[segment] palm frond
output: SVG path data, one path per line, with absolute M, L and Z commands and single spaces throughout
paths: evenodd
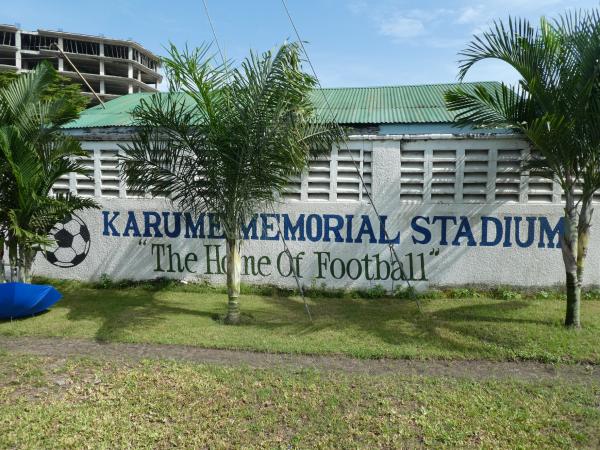
M 535 116 L 535 104 L 522 87 L 512 88 L 502 83 L 498 90 L 491 91 L 482 85 L 477 85 L 471 93 L 460 87 L 455 88 L 446 92 L 445 99 L 448 109 L 456 113 L 455 122 L 460 126 L 473 125 L 489 128 L 514 128 L 520 130 Z
M 256 212 L 259 205 L 272 202 L 287 185 L 290 176 L 304 170 L 313 154 L 328 150 L 343 138 L 344 133 L 336 123 L 318 123 L 314 119 L 314 108 L 309 99 L 310 92 L 316 85 L 316 80 L 301 70 L 300 45 L 293 43 L 259 55 L 253 53 L 237 67 L 216 63 L 208 45 L 196 50 L 179 51 L 172 46 L 166 63 L 172 86 L 178 91 L 174 94 L 155 96 L 144 103 L 134 113 L 139 126 L 138 133 L 130 144 L 123 147 L 128 155 L 123 159 L 124 175 L 128 185 L 158 194 L 165 194 L 182 209 L 194 211 L 210 211 L 216 214 L 227 233 L 238 233 L 240 225 Z
M 600 64 L 598 58 L 600 54 L 600 11 L 570 11 L 551 22 L 542 17 L 537 28 L 525 19 L 510 18 L 505 22 L 495 22 L 488 32 L 474 38 L 472 43 L 461 53 L 460 78 L 464 78 L 468 71 L 479 61 L 493 59 L 504 61 L 518 71 L 522 78 L 517 87 L 512 89 L 503 85 L 498 92 L 488 92 L 479 87 L 472 94 L 459 87 L 446 94 L 446 103 L 449 109 L 456 112 L 457 125 L 504 126 L 518 131 L 530 140 L 536 156 L 526 162 L 526 168 L 542 176 L 559 181 L 565 189 L 572 190 L 573 186 L 583 179 L 584 196 L 590 197 L 600 186 Z
M 55 75 L 52 68 L 43 63 L 33 71 L 18 77 L 0 92 L 0 229 L 2 233 L 10 232 L 10 236 L 18 241 L 18 245 L 33 248 L 48 244 L 47 235 L 53 225 L 68 214 L 81 209 L 99 207 L 94 201 L 73 196 L 50 196 L 51 189 L 58 179 L 71 172 L 84 173 L 84 168 L 77 162 L 77 158 L 85 155 L 79 142 L 61 132 L 60 125 L 73 117 L 73 107 L 66 105 L 64 100 L 47 99 L 44 95 L 45 90 L 54 79 Z

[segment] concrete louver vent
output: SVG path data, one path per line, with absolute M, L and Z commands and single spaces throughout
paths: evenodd
M 574 199 L 576 202 L 581 200 L 582 196 L 582 181 L 580 180 L 576 185 Z M 600 193 L 596 192 L 593 196 L 593 201 L 596 202 L 600 202 Z M 565 196 L 566 195 L 562 194 L 562 190 L 560 191 L 561 193 L 560 197 L 562 202 L 566 201 L 565 200 Z
M 326 201 L 330 200 L 331 165 L 331 157 L 320 157 L 309 161 L 308 176 L 307 199 L 310 201 Z
M 456 168 L 456 150 L 437 149 L 433 149 L 432 156 L 431 183 L 431 201 L 436 202 L 452 202 L 455 200 Z
M 362 145 L 358 147 L 354 146 L 347 148 L 342 148 L 338 149 L 337 160 L 336 187 L 336 192 L 337 200 L 342 201 L 359 201 L 361 198 L 362 185 L 358 171 L 362 170 L 363 161 L 362 150 Z
M 118 158 L 118 150 L 109 149 L 100 151 L 101 195 L 104 197 L 120 197 L 120 178 Z
M 489 159 L 489 149 L 465 149 L 462 197 L 465 202 L 485 202 L 487 198 L 487 194 L 489 189 L 488 178 L 490 157 Z
M 70 192 L 70 175 L 63 175 L 65 176 L 60 177 L 57 182 L 53 185 L 53 189 L 52 189 L 54 194 L 59 194 L 64 195 Z
M 534 202 L 553 203 L 553 196 L 554 186 L 553 182 L 541 177 L 535 176 L 530 175 L 528 183 L 528 202 Z
M 350 142 L 347 146 L 333 149 L 328 157 L 322 156 L 311 160 L 307 171 L 301 176 L 290 177 L 288 185 L 282 196 L 285 201 L 355 201 L 368 200 L 367 190 L 371 193 L 372 179 L 372 142 Z
M 583 191 L 582 186 L 582 181 L 580 180 L 576 183 L 574 191 L 574 199 L 576 202 L 580 200 L 581 200 Z M 566 197 L 563 192 L 561 195 L 561 201 L 564 202 L 566 198 Z M 598 200 L 597 196 L 594 196 L 596 200 Z
M 298 175 L 294 176 L 290 177 L 288 184 L 283 194 L 283 199 L 287 201 L 291 200 L 294 201 L 301 201 L 302 181 L 302 177 Z
M 497 163 L 495 189 L 495 200 L 507 202 L 519 202 L 521 190 L 521 175 L 522 153 L 522 149 L 498 149 L 497 154 Z
M 528 154 L 527 144 L 522 141 L 503 140 L 482 140 L 478 142 L 470 140 L 416 140 L 403 143 L 400 148 L 400 200 L 404 202 L 439 203 L 485 203 L 498 202 L 545 203 L 558 201 L 560 196 L 555 183 L 530 174 L 522 168 L 523 160 Z
M 554 184 L 552 181 L 530 172 L 527 183 L 528 187 L 527 193 L 529 202 L 533 202 L 552 203 L 554 200 Z M 537 160 L 542 158 L 541 154 L 536 151 L 531 151 L 529 158 L 532 160 Z
M 425 166 L 425 151 L 422 149 L 406 149 L 401 151 L 400 172 L 400 199 L 403 201 L 416 201 L 420 202 L 424 200 Z
M 76 187 L 75 192 L 81 196 L 88 196 L 90 197 L 95 196 L 95 181 L 96 177 L 95 170 L 95 165 L 94 150 L 88 150 L 89 157 L 80 159 L 80 164 L 86 168 L 86 176 L 79 174 L 75 175 L 75 185 Z
M 414 203 L 471 203 L 488 204 L 509 202 L 558 204 L 565 200 L 559 185 L 525 169 L 522 160 L 530 157 L 527 142 L 504 139 L 473 140 L 427 139 L 406 141 L 395 145 L 388 142 L 379 152 L 377 140 L 351 140 L 341 148 L 333 148 L 330 154 L 310 161 L 308 169 L 302 174 L 291 178 L 280 200 L 308 202 L 345 202 L 368 201 L 367 190 L 376 197 L 384 194 L 378 190 L 377 180 L 383 175 L 394 180 L 395 192 L 399 193 L 399 201 Z M 53 187 L 53 194 L 65 194 L 69 192 L 82 196 L 112 198 L 144 198 L 163 195 L 159 193 L 139 192 L 129 189 L 121 177 L 119 162 L 120 153 L 118 141 L 83 143 L 87 156 L 78 159 L 86 171 L 86 175 L 71 174 L 58 180 Z M 575 201 L 581 198 L 581 185 L 577 185 Z M 593 197 L 595 202 L 600 200 L 599 194 Z M 357 167 L 364 180 L 362 184 Z
M 370 147 L 368 148 L 363 148 L 362 167 L 362 172 L 364 183 L 362 193 L 362 200 L 368 200 L 368 195 L 366 191 L 370 193 L 372 192 L 372 148 Z

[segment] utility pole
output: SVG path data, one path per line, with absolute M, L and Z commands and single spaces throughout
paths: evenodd
M 59 52 L 63 58 L 65 58 L 70 65 L 75 71 L 102 106 L 106 110 L 105 105 L 104 103 L 96 93 L 91 86 L 72 62 L 70 59 L 56 43 L 52 43 L 51 45 L 53 45 Z

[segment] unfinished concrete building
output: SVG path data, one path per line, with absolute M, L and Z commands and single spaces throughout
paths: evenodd
M 84 76 L 93 89 L 103 101 L 109 100 L 128 93 L 149 92 L 157 91 L 162 78 L 158 71 L 160 66 L 160 59 L 137 43 L 130 40 L 120 40 L 103 37 L 49 30 L 25 31 L 10 25 L 0 25 L 0 71 L 14 71 L 21 72 L 31 70 L 43 60 L 47 60 L 63 75 L 73 79 L 81 84 L 82 92 L 92 97 L 92 104 L 96 102 L 90 91 L 83 83 L 69 62 L 61 56 L 56 46 L 60 47 L 74 65 Z

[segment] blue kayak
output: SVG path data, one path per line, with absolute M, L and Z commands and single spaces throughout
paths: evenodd
M 62 298 L 62 294 L 53 287 L 46 285 L 38 285 L 14 282 L 0 284 L 0 319 L 8 319 L 31 316 L 44 311 L 51 307 Z

